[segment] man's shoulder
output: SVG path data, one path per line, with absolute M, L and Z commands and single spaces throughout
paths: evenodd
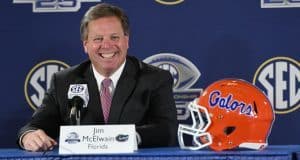
M 128 59 L 134 63 L 136 67 L 134 68 L 138 68 L 138 72 L 137 70 L 138 76 L 139 78 L 144 80 L 149 79 L 153 80 L 157 80 L 157 82 L 162 81 L 160 80 L 172 79 L 172 77 L 169 71 L 165 70 L 160 68 L 146 63 L 134 57 L 131 57 Z
M 91 66 L 91 62 L 88 60 L 85 61 L 79 64 L 72 66 L 61 71 L 55 73 L 57 77 L 62 77 L 62 78 L 75 76 L 76 77 L 83 77 L 87 72 L 90 68 Z
M 140 62 L 144 65 L 143 66 L 141 70 L 142 73 L 147 74 L 159 75 L 164 76 L 162 75 L 166 76 L 169 76 L 170 74 L 170 72 L 166 70 L 160 68 L 156 66 L 151 65 L 143 62 Z

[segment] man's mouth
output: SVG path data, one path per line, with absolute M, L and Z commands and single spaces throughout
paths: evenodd
M 102 58 L 109 59 L 114 57 L 114 55 L 118 54 L 115 52 L 111 53 L 99 53 L 99 54 Z

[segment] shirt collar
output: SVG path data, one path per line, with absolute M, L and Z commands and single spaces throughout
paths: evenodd
M 111 85 L 113 92 L 114 90 L 114 89 L 116 86 L 121 75 L 123 71 L 125 66 L 126 61 L 126 59 L 117 70 L 109 77 L 107 78 L 110 78 L 112 81 L 112 87 Z M 99 73 L 98 73 L 93 64 L 92 65 L 93 73 L 95 78 L 97 82 L 98 89 L 100 92 L 101 88 L 101 84 L 102 80 L 104 80 L 105 77 Z

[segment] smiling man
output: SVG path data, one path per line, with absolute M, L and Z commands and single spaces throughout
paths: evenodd
M 83 45 L 86 53 L 88 54 L 91 61 L 97 72 L 106 77 L 111 76 L 125 61 L 129 44 L 128 46 L 129 38 L 128 31 L 123 31 L 122 25 L 119 18 L 114 16 L 109 16 L 107 17 L 99 18 L 90 22 L 87 26 L 86 32 L 83 28 Z
M 65 70 L 55 73 L 52 78 L 51 85 L 45 96 L 42 104 L 25 126 L 21 128 L 18 134 L 18 143 L 23 149 L 31 151 L 40 151 L 52 149 L 57 144 L 56 140 L 59 134 L 59 126 L 72 124 L 70 118 L 70 109 L 67 96 L 69 85 L 84 81 L 88 84 L 89 99 L 88 106 L 81 111 L 81 124 L 135 124 L 136 128 L 136 133 L 139 147 L 152 147 L 173 146 L 177 144 L 176 136 L 177 132 L 177 128 L 176 109 L 172 91 L 173 79 L 169 72 L 146 64 L 132 56 L 127 55 L 127 51 L 129 47 L 129 22 L 127 16 L 119 7 L 104 3 L 102 3 L 90 8 L 83 17 L 80 28 L 81 34 L 81 38 L 85 52 L 88 54 L 89 60 Z

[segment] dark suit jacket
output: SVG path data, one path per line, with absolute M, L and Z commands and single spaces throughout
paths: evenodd
M 172 91 L 173 79 L 169 72 L 163 70 L 149 65 L 137 60 L 136 58 L 128 56 L 126 62 L 124 70 L 115 89 L 109 116 L 108 124 L 136 124 L 136 131 L 140 134 L 142 142 L 139 147 L 149 147 L 172 146 L 177 144 L 177 126 L 176 109 Z M 37 129 L 42 129 L 50 136 L 55 139 L 59 136 L 59 125 L 70 125 L 70 120 L 69 116 L 70 110 L 67 94 L 70 84 L 74 84 L 80 80 L 84 80 L 88 83 L 89 99 L 88 107 L 82 111 L 81 118 L 81 124 L 105 124 L 101 107 L 100 97 L 95 78 L 92 69 L 90 60 L 78 65 L 53 74 L 50 88 L 45 95 L 42 105 L 33 115 L 29 123 L 19 130 L 18 139 L 26 130 Z

